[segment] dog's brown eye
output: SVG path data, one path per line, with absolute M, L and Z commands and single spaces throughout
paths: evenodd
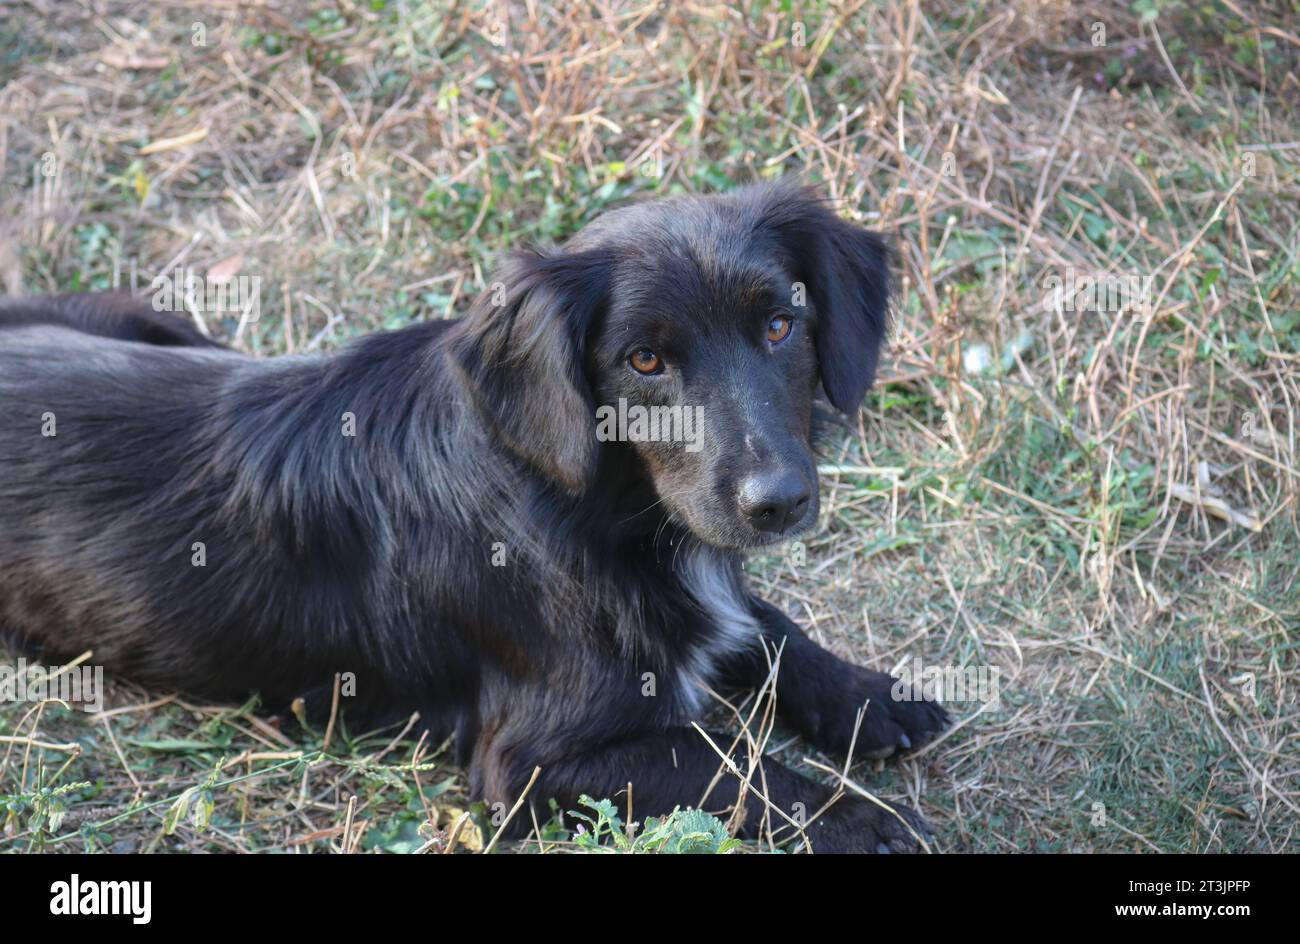
M 773 318 L 769 323 L 767 331 L 767 337 L 770 342 L 775 344 L 784 340 L 790 333 L 793 326 L 793 319 L 787 316 L 782 315 Z
M 658 355 L 647 349 L 643 349 L 634 352 L 629 357 L 629 365 L 639 373 L 646 375 L 658 373 L 662 368 L 662 364 Z

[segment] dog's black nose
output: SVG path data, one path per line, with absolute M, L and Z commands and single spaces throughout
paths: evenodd
M 760 472 L 750 476 L 742 482 L 738 491 L 738 501 L 741 512 L 756 529 L 766 532 L 782 532 L 788 525 L 798 522 L 805 512 L 810 495 L 810 489 L 803 476 L 797 470 L 777 471 Z

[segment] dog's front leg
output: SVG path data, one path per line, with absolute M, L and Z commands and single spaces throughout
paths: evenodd
M 560 744 L 555 749 L 562 759 L 549 761 L 520 746 L 487 748 L 475 773 L 487 798 L 509 806 L 527 783 L 533 763 L 542 770 L 530 793 L 533 817 L 521 813 L 510 832 L 516 836 L 526 833 L 534 817 L 539 824 L 549 818 L 545 800 L 555 799 L 563 812 L 579 810 L 578 797 L 584 793 L 612 800 L 625 811 L 631 784 L 632 816 L 642 824 L 647 816 L 665 816 L 678 807 L 697 807 L 724 815 L 738 803 L 742 785 L 738 775 L 723 770 L 721 757 L 694 728 L 672 728 L 568 756 Z M 917 852 L 919 838 L 933 839 L 921 816 L 906 807 L 883 807 L 851 795 L 843 795 L 818 815 L 833 794 L 830 788 L 802 776 L 767 756 L 750 779 L 753 788 L 746 791 L 741 837 L 756 838 L 764 834 L 765 821 L 778 842 L 808 840 L 813 852 Z M 742 744 L 731 758 L 738 771 L 750 771 L 748 752 Z M 732 738 L 714 732 L 708 735 L 719 750 L 728 750 Z
M 891 675 L 858 667 L 824 650 L 805 635 L 801 628 L 773 605 L 752 597 L 749 606 L 762 627 L 763 637 L 772 651 L 782 651 L 776 688 L 778 713 L 817 747 L 844 756 L 852 745 L 856 756 L 883 757 L 920 744 L 941 731 L 948 724 L 947 712 L 937 703 L 922 700 Z M 754 687 L 760 684 L 769 671 L 767 659 L 760 650 L 742 653 L 726 667 L 726 680 Z M 854 730 L 859 709 L 865 712 L 854 742 Z

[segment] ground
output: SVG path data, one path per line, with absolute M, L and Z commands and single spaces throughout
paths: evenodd
M 926 2 L 552 3 L 468 4 L 389 0 L 255 4 L 28 0 L 0 21 L 0 278 L 10 293 L 138 287 L 183 265 L 211 279 L 258 279 L 257 319 L 201 310 L 206 330 L 257 356 L 332 349 L 365 332 L 463 313 L 505 248 L 563 239 L 606 207 L 663 193 L 720 189 L 796 172 L 824 187 L 844 214 L 888 233 L 896 248 L 900 300 L 881 379 L 847 439 L 823 457 L 823 521 L 806 542 L 752 562 L 755 581 L 831 650 L 881 669 L 970 667 L 997 689 L 949 701 L 956 724 L 942 740 L 905 759 L 854 764 L 852 784 L 921 809 L 937 831 L 936 851 L 1265 852 L 1300 848 L 1297 646 L 1300 642 L 1300 428 L 1300 22 L 1288 0 Z M 483 844 L 450 752 L 400 729 L 287 734 L 255 706 L 205 705 L 113 678 L 102 714 L 33 700 L 0 704 L 0 850 L 437 851 Z M 816 777 L 839 765 L 776 727 L 769 746 Z M 591 848 L 589 839 L 548 828 L 545 852 Z

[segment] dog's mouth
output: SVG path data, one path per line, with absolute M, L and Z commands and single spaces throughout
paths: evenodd
M 785 525 L 780 531 L 763 531 L 748 525 L 741 525 L 748 533 L 748 537 L 744 545 L 736 549 L 741 550 L 752 550 L 777 545 L 791 541 L 808 531 L 816 520 L 818 511 L 816 499 L 808 502 L 807 507 L 798 519 Z
M 658 505 L 676 528 L 687 530 L 694 539 L 718 549 L 745 552 L 790 542 L 808 531 L 817 521 L 819 510 L 816 468 L 810 456 L 803 463 L 796 460 L 737 470 L 726 463 L 708 471 L 676 467 L 652 454 L 640 456 L 646 484 L 651 486 L 658 499 L 651 507 Z
M 818 502 L 815 494 L 797 516 L 776 530 L 764 530 L 756 527 L 737 514 L 718 514 L 716 508 L 678 508 L 676 513 L 697 539 L 707 544 L 721 549 L 742 552 L 753 551 L 790 542 L 807 532 L 818 519 Z

